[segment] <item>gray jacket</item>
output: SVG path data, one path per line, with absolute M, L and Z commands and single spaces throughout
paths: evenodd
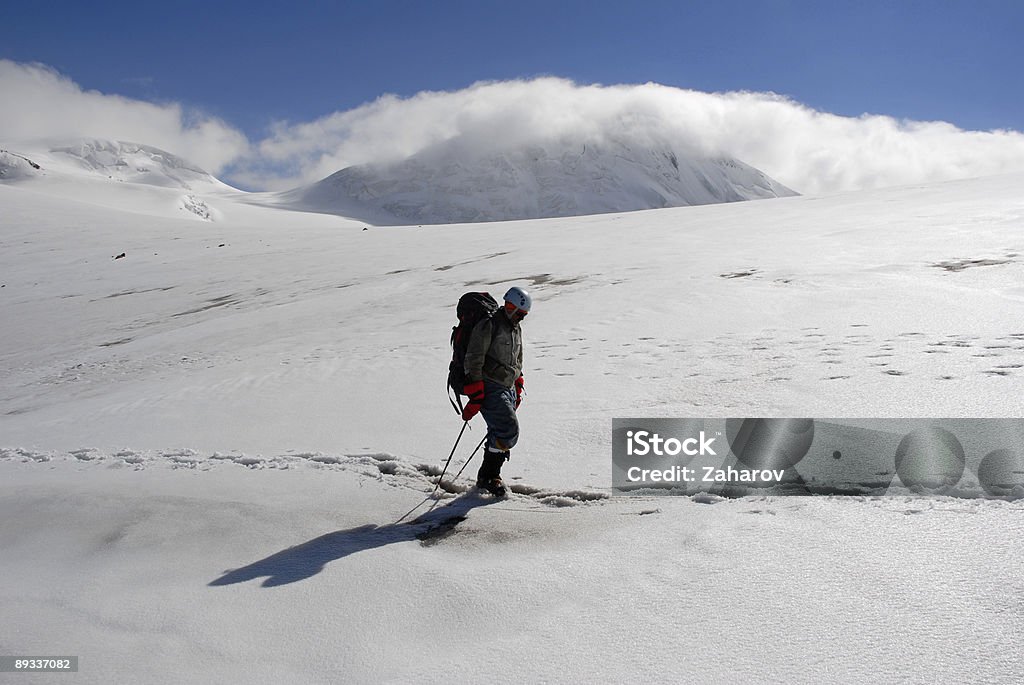
M 513 324 L 503 309 L 499 309 L 493 316 L 478 323 L 471 333 L 465 357 L 464 367 L 467 383 L 479 381 L 483 379 L 490 380 L 508 388 L 513 387 L 515 380 L 522 374 L 523 356 L 522 333 L 518 323 Z

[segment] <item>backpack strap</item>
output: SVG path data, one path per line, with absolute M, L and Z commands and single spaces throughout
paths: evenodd
M 461 416 L 463 409 L 461 400 L 461 396 L 457 393 L 454 394 L 454 400 L 452 399 L 453 391 L 450 383 L 446 383 L 446 391 L 450 403 L 457 414 Z

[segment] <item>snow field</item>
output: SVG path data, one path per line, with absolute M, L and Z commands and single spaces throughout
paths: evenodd
M 1021 673 L 1021 502 L 937 498 L 609 498 L 611 418 L 634 416 L 1021 416 L 1024 360 L 1022 267 L 1024 212 L 1019 175 L 833 196 L 498 224 L 381 228 L 335 217 L 256 206 L 228 190 L 192 190 L 217 219 L 211 222 L 178 208 L 183 189 L 55 177 L 0 187 L 0 600 L 4 607 L 0 654 L 65 653 L 81 656 L 79 682 L 337 682 L 784 681 L 1017 682 Z M 536 305 L 525 325 L 527 397 L 521 411 L 523 438 L 505 469 L 514 496 L 498 503 L 466 492 L 467 474 L 435 503 L 427 497 L 460 425 L 441 393 L 455 302 L 465 290 L 484 288 L 499 295 L 513 283 L 531 289 Z M 458 466 L 483 433 L 474 425 L 452 464 Z

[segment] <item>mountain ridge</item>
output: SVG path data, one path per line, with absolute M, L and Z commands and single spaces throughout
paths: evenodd
M 457 144 L 444 144 L 390 164 L 370 164 L 347 167 L 317 182 L 277 194 L 282 204 L 291 208 L 342 214 L 381 224 L 437 224 L 499 221 L 576 216 L 792 196 L 798 194 L 747 164 L 729 157 L 704 157 L 680 155 L 671 146 L 614 141 L 538 143 L 477 155 L 459 149 Z
M 169 204 L 213 221 L 218 211 L 206 204 L 231 196 L 249 204 L 341 216 L 377 225 L 440 224 L 486 222 L 578 216 L 784 197 L 798 194 L 742 161 L 730 158 L 682 154 L 664 141 L 639 141 L 624 139 L 537 141 L 484 145 L 456 139 L 445 141 L 399 161 L 348 166 L 312 184 L 280 192 L 249 193 L 232 188 L 187 159 L 144 143 L 87 138 L 38 143 L 16 151 L 7 146 L 0 153 L 0 183 L 46 182 L 36 187 L 55 194 L 70 193 L 109 206 L 138 204 L 130 193 L 117 192 L 116 187 L 138 192 L 171 192 Z M 86 187 L 70 181 L 76 178 L 90 181 Z

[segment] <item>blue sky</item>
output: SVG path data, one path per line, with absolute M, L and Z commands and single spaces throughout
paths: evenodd
M 0 5 L 0 24 L 5 27 L 0 56 L 18 62 L 44 62 L 86 89 L 158 102 L 180 102 L 219 116 L 254 139 L 263 136 L 272 120 L 300 122 L 361 105 L 386 92 L 407 96 L 423 90 L 456 90 L 482 80 L 554 75 L 585 83 L 657 83 L 706 91 L 775 91 L 818 110 L 852 116 L 867 112 L 917 120 L 945 120 L 965 129 L 1024 129 L 1024 2 L 1009 0 L 871 2 L 774 0 L 679 2 L 488 2 L 415 2 L 411 1 L 266 3 L 250 2 L 7 2 Z

